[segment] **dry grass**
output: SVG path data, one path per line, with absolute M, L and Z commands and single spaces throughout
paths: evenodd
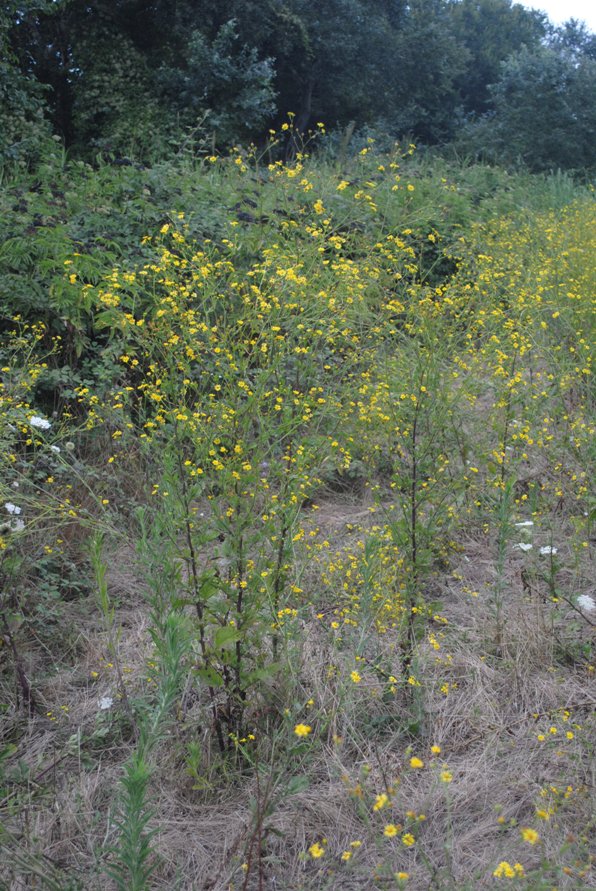
M 151 797 L 158 864 L 152 888 L 214 891 L 236 889 L 358 889 L 392 887 L 385 877 L 374 878 L 383 860 L 410 874 L 409 889 L 492 888 L 494 868 L 503 859 L 536 869 L 542 860 L 569 868 L 570 854 L 584 835 L 594 810 L 594 762 L 589 760 L 594 731 L 594 692 L 588 665 L 561 652 L 552 633 L 554 606 L 523 587 L 520 553 L 509 550 L 505 570 L 503 606 L 497 617 L 492 595 L 496 574 L 492 541 L 477 536 L 464 541 L 451 569 L 434 582 L 443 602 L 440 651 L 422 641 L 417 658 L 424 683 L 418 737 L 406 734 L 409 705 L 399 694 L 388 702 L 375 675 L 364 669 L 362 684 L 348 686 L 329 679 L 329 664 L 351 666 L 351 652 L 336 653 L 317 619 L 302 628 L 298 692 L 314 700 L 312 754 L 294 765 L 308 779 L 308 787 L 290 796 L 283 792 L 288 773 L 265 741 L 258 789 L 255 775 L 222 775 L 207 742 L 211 734 L 205 703 L 187 691 L 184 712 L 157 750 Z M 69 876 L 73 888 L 110 889 L 99 862 L 114 840 L 115 789 L 134 742 L 121 705 L 99 711 L 99 698 L 119 693 L 106 650 L 106 634 L 91 602 L 87 603 L 78 660 L 57 668 L 39 687 L 40 699 L 51 716 L 8 715 L 5 736 L 21 737 L 8 763 L 23 765 L 22 780 L 9 787 L 1 812 L 12 841 L 4 847 L 3 886 L 8 891 L 38 887 L 34 875 L 12 870 L 19 857 L 46 875 Z M 119 654 L 130 697 L 143 693 L 151 651 L 143 586 L 130 553 L 119 553 L 110 562 L 110 592 L 118 600 Z M 315 523 L 334 548 L 353 540 L 353 525 L 368 523 L 370 505 L 344 498 L 321 502 Z M 410 850 L 381 834 L 386 822 L 404 823 L 406 809 L 426 818 L 417 822 L 416 843 Z M 196 790 L 185 768 L 185 746 L 191 739 L 203 745 L 205 788 Z M 596 874 L 584 861 L 556 879 L 559 889 L 595 888 Z M 260 871 L 256 867 L 255 801 L 266 796 L 267 780 L 273 781 L 270 812 L 263 824 Z M 375 796 L 390 786 L 395 787 L 393 805 L 375 814 L 371 809 Z M 537 827 L 541 842 L 532 848 L 521 839 L 518 827 Z M 565 606 L 555 625 L 560 641 L 574 613 Z M 327 839 L 325 856 L 317 861 L 306 854 L 311 843 Z M 424 758 L 426 768 L 412 771 L 408 765 L 410 750 Z M 537 819 L 536 807 L 557 801 L 549 820 Z M 442 763 L 447 764 L 454 780 L 446 785 L 437 778 Z M 387 659 L 395 656 L 390 634 L 380 640 Z M 587 638 L 594 631 L 586 623 L 572 633 Z M 73 605 L 73 621 L 80 622 L 80 604 Z M 253 857 L 247 881 L 241 866 Z M 354 852 L 349 864 L 339 859 L 346 850 Z M 564 736 L 571 725 L 579 725 L 570 741 Z M 281 732 L 274 720 L 268 727 L 272 736 Z M 441 755 L 431 755 L 430 744 L 440 745 Z M 11 798 L 20 804 L 11 814 Z

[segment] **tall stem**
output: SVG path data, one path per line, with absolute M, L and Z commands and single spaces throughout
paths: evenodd
M 195 607 L 198 619 L 199 637 L 199 645 L 204 665 L 208 667 L 210 661 L 206 643 L 205 632 L 204 610 L 201 602 L 198 561 L 193 539 L 190 518 L 191 500 L 189 495 L 185 469 L 182 461 L 181 446 L 178 436 L 178 431 L 176 426 L 176 458 L 178 466 L 178 475 L 181 487 L 184 516 L 185 537 L 189 556 L 187 562 L 190 566 Z M 224 752 L 226 747 L 216 701 L 214 686 L 209 685 L 208 689 L 214 726 L 220 751 Z

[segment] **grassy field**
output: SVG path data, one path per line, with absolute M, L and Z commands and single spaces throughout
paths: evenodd
M 238 891 L 341 889 L 584 889 L 596 887 L 594 629 L 596 625 L 593 368 L 596 215 L 592 190 L 559 175 L 537 178 L 418 156 L 412 145 L 381 155 L 370 142 L 355 157 L 276 160 L 275 150 L 237 149 L 227 158 L 178 158 L 151 168 L 126 164 L 91 167 L 55 155 L 34 174 L 6 174 L 1 196 L 0 583 L 0 888 Z

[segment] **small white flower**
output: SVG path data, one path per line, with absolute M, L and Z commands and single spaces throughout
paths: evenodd
M 544 546 L 540 548 L 540 554 L 544 556 L 547 555 L 554 555 L 558 552 L 556 547 L 548 546 Z
M 514 549 L 517 549 L 526 552 L 533 548 L 533 544 L 529 543 L 522 542 L 515 545 L 514 544 Z
M 98 704 L 99 710 L 107 710 L 111 708 L 113 704 L 114 700 L 111 696 L 104 696 L 99 700 Z
M 9 532 L 20 532 L 24 530 L 25 524 L 23 520 L 17 517 L 18 518 L 13 518 L 5 522 L 0 523 L 0 533 Z
M 51 422 L 44 418 L 37 416 L 32 416 L 29 421 L 31 427 L 36 428 L 42 430 L 49 430 L 51 427 Z
M 21 514 L 22 510 L 21 508 L 10 502 L 6 502 L 4 506 L 9 514 L 17 515 Z
M 56 453 L 59 454 L 61 451 L 60 447 L 56 445 L 50 445 L 50 450 L 51 450 Z
M 586 612 L 590 612 L 596 610 L 596 603 L 590 595 L 585 594 L 579 596 L 576 602 L 578 607 Z
M 535 523 L 531 520 L 526 520 L 524 521 L 518 522 L 514 524 L 517 528 L 532 527 Z
M 15 481 L 12 482 L 12 488 L 17 489 L 19 488 L 19 482 L 15 480 Z

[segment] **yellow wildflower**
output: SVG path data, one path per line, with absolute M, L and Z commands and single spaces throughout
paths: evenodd
M 300 737 L 305 737 L 309 735 L 312 731 L 312 727 L 305 724 L 300 723 L 295 726 L 294 731 L 295 734 Z
M 522 838 L 531 845 L 535 845 L 540 839 L 538 832 L 531 828 L 524 827 L 520 830 Z

